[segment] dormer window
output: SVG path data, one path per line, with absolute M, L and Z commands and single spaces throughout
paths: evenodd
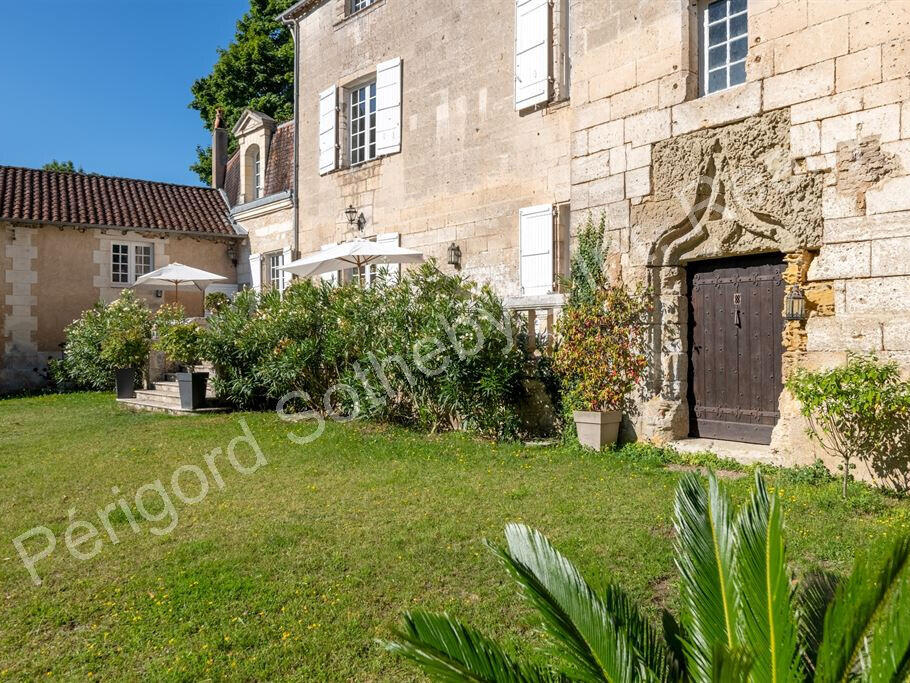
M 373 4 L 377 0 L 351 0 L 350 9 L 350 13 L 352 14 L 361 10 Z
M 258 144 L 253 144 L 248 147 L 244 153 L 245 162 L 244 167 L 244 203 L 254 201 L 263 196 L 263 180 L 261 151 Z

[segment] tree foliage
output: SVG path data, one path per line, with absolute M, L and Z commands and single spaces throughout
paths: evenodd
M 906 681 L 910 671 L 910 541 L 910 537 L 888 537 L 876 543 L 856 561 L 851 576 L 841 583 L 825 575 L 809 575 L 797 590 L 787 559 L 781 503 L 769 490 L 757 471 L 751 498 L 736 512 L 725 488 L 710 474 L 707 492 L 696 474 L 685 475 L 677 490 L 675 512 L 676 562 L 681 574 L 681 613 L 679 622 L 666 610 L 658 629 L 619 587 L 608 581 L 603 589 L 590 585 L 570 561 L 539 532 L 517 523 L 506 528 L 506 547 L 492 549 L 518 584 L 520 594 L 535 608 L 548 643 L 547 665 L 531 664 L 449 616 L 416 611 L 405 615 L 405 626 L 387 648 L 414 661 L 434 680 L 503 682 L 552 680 L 629 682 L 652 681 L 783 683 L 810 681 Z
M 42 170 L 66 173 L 85 173 L 84 169 L 80 166 L 77 168 L 72 160 L 64 161 L 59 161 L 55 159 L 50 162 L 42 166 Z
M 248 107 L 281 121 L 290 120 L 293 115 L 294 67 L 294 50 L 291 32 L 276 18 L 292 4 L 292 0 L 250 0 L 250 10 L 238 21 L 234 40 L 225 48 L 219 48 L 217 61 L 209 74 L 195 81 L 192 87 L 193 99 L 189 106 L 198 111 L 207 130 L 211 132 L 217 108 L 223 108 L 228 130 L 236 123 L 243 110 Z M 211 147 L 197 147 L 198 161 L 191 167 L 205 183 L 211 182 Z M 232 140 L 230 151 L 234 150 L 236 143 Z

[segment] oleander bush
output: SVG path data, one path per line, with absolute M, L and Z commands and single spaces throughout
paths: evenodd
M 443 274 L 430 262 L 395 279 L 378 275 L 369 288 L 353 283 L 335 288 L 307 281 L 295 283 L 284 292 L 241 292 L 234 301 L 209 318 L 209 329 L 202 334 L 203 355 L 214 364 L 217 375 L 214 384 L 219 396 L 241 407 L 270 407 L 293 392 L 293 405 L 322 412 L 361 416 L 431 430 L 463 429 L 500 438 L 513 437 L 522 431 L 519 408 L 524 396 L 524 380 L 537 372 L 537 361 L 530 358 L 510 314 L 491 289 L 474 284 L 462 277 Z
M 116 370 L 122 368 L 145 369 L 151 342 L 152 317 L 147 305 L 130 291 L 126 289 L 116 301 L 106 305 L 100 301 L 64 329 L 65 338 L 62 360 L 52 363 L 50 370 L 52 379 L 58 387 L 91 390 L 106 390 L 113 387 Z
M 198 365 L 201 357 L 202 328 L 198 323 L 187 319 L 185 311 L 179 303 L 163 305 L 154 315 L 153 328 L 154 333 L 153 348 L 164 353 L 168 360 L 192 370 L 193 366 Z

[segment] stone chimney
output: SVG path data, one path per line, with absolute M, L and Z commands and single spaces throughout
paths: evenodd
M 224 120 L 223 111 L 219 108 L 216 112 L 216 116 L 213 129 L 212 156 L 212 186 L 217 189 L 224 189 L 226 170 L 228 142 L 228 132 L 224 127 Z

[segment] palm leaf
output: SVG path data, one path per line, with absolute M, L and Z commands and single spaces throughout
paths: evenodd
M 689 681 L 687 670 L 684 648 L 685 637 L 682 628 L 673 615 L 668 610 L 663 610 L 662 617 L 662 628 L 666 651 L 666 658 L 668 670 L 668 680 L 675 681 Z
M 891 592 L 891 598 L 885 613 L 868 640 L 863 660 L 864 664 L 865 681 L 869 683 L 904 683 L 910 679 L 910 565 L 902 571 Z
M 750 499 L 736 519 L 736 540 L 735 575 L 737 580 L 740 641 L 748 644 L 753 660 L 751 679 L 756 682 L 779 683 L 802 680 L 802 674 L 792 593 L 786 560 L 781 509 L 777 496 L 769 497 L 761 473 L 756 471 L 754 488 Z
M 525 597 L 532 603 L 542 616 L 544 630 L 554 645 L 554 653 L 564 659 L 573 678 L 588 681 L 627 681 L 646 680 L 653 677 L 643 666 L 631 641 L 617 625 L 604 602 L 586 582 L 571 562 L 556 550 L 540 532 L 518 524 L 511 524 L 506 527 L 507 551 L 490 546 L 519 584 Z
M 806 576 L 801 582 L 796 598 L 796 606 L 799 629 L 799 637 L 803 653 L 804 670 L 814 673 L 818 651 L 823 638 L 824 623 L 826 612 L 836 593 L 840 580 L 838 576 L 830 572 L 818 571 Z
M 603 601 L 618 630 L 626 635 L 639 658 L 643 661 L 645 668 L 661 680 L 668 680 L 669 676 L 667 648 L 661 632 L 644 616 L 630 596 L 618 585 L 618 584 L 610 583 L 603 593 Z
M 851 576 L 840 587 L 826 614 L 823 641 L 818 654 L 815 680 L 820 683 L 831 683 L 848 680 L 862 665 L 861 660 L 866 641 L 874 632 L 879 620 L 887 618 L 889 603 L 900 593 L 906 574 L 910 569 L 910 536 L 880 544 L 857 559 Z M 901 659 L 899 644 L 895 643 L 890 646 L 874 644 L 877 652 L 885 652 L 897 662 Z
M 473 629 L 462 624 L 445 614 L 435 614 L 423 612 L 413 612 L 405 615 L 405 629 L 397 632 L 398 641 L 381 641 L 386 649 L 414 661 L 433 680 L 451 683 L 467 681 L 489 683 L 546 683 L 567 680 L 553 672 L 514 660 L 496 643 Z
M 740 648 L 729 649 L 721 643 L 715 647 L 711 658 L 712 666 L 711 675 L 709 680 L 713 683 L 745 683 L 749 680 L 753 662 L 748 651 Z
M 690 473 L 683 477 L 678 486 L 675 505 L 676 564 L 681 576 L 682 620 L 686 635 L 685 650 L 691 675 L 698 680 L 710 680 L 715 668 L 714 661 L 718 644 L 731 651 L 736 644 L 735 615 L 736 594 L 733 578 L 734 535 L 728 495 L 719 485 L 713 473 L 709 474 L 709 494 L 705 492 L 696 474 Z

